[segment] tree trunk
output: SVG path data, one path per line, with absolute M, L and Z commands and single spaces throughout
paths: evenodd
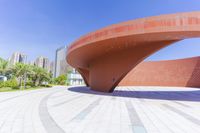
M 22 77 L 20 77 L 20 89 L 22 89 Z
M 26 89 L 26 72 L 24 75 L 24 89 Z

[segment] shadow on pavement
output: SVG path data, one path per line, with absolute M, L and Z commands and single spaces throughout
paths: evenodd
M 182 91 L 166 91 L 168 90 L 160 91 L 137 91 L 139 90 L 135 91 L 121 90 L 116 90 L 112 93 L 107 93 L 94 91 L 87 87 L 72 87 L 67 90 L 80 93 L 90 94 L 101 95 L 108 96 L 119 97 L 136 98 L 147 99 L 164 100 L 169 100 L 186 101 L 200 101 L 200 90 Z

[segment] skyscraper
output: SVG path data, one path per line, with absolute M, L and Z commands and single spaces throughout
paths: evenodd
M 67 48 L 69 47 L 66 46 L 64 47 L 62 47 L 56 50 L 56 56 L 55 63 L 54 68 L 55 66 L 54 74 L 54 78 L 55 78 L 61 75 L 67 75 L 68 77 L 69 86 L 70 85 L 83 85 L 84 83 L 84 81 L 82 77 L 78 72 L 79 71 L 77 71 L 69 65 L 66 61 Z
M 24 54 L 19 52 L 14 52 L 16 53 L 13 53 L 9 61 L 11 65 L 15 65 L 17 63 L 22 63 L 26 64 L 27 62 L 27 55 Z
M 67 46 L 63 46 L 65 47 L 62 47 L 56 50 L 56 53 L 55 66 L 54 76 L 55 78 L 61 75 L 66 74 L 67 74 L 68 71 L 73 69 L 72 68 L 69 64 L 67 64 L 66 60 L 66 56 Z
M 53 60 L 50 64 L 50 73 L 53 74 L 54 74 L 55 69 L 54 68 L 54 64 Z M 52 76 L 53 76 L 53 75 L 52 74 Z
M 46 69 L 49 73 L 50 69 L 50 64 L 49 59 L 42 56 L 41 56 L 37 58 L 35 62 L 35 63 L 36 66 Z

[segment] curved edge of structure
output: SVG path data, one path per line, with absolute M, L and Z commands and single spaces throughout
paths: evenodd
M 112 92 L 118 84 L 127 74 L 129 72 L 147 57 L 153 53 L 165 47 L 183 39 L 195 37 L 200 37 L 200 12 L 192 12 L 188 13 L 181 13 L 168 15 L 164 15 L 153 17 L 144 18 L 113 25 L 91 33 L 81 38 L 76 41 L 70 46 L 68 50 L 66 59 L 69 64 L 77 69 L 83 77 L 87 85 L 92 89 L 97 91 Z

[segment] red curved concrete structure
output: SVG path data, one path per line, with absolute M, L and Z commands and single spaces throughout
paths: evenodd
M 194 57 L 192 58 L 180 59 L 176 60 L 158 61 L 143 62 L 138 65 L 125 76 L 119 84 L 119 86 L 167 86 L 196 87 L 200 87 L 200 57 Z
M 88 34 L 75 41 L 69 48 L 67 54 L 67 62 L 78 70 L 83 77 L 87 85 L 91 87 L 92 89 L 97 91 L 112 92 L 122 79 L 138 64 L 153 53 L 165 47 L 183 39 L 196 37 L 200 37 L 200 12 L 191 12 L 187 13 L 180 13 L 168 15 L 164 15 L 139 19 L 121 23 L 112 25 L 107 27 Z

